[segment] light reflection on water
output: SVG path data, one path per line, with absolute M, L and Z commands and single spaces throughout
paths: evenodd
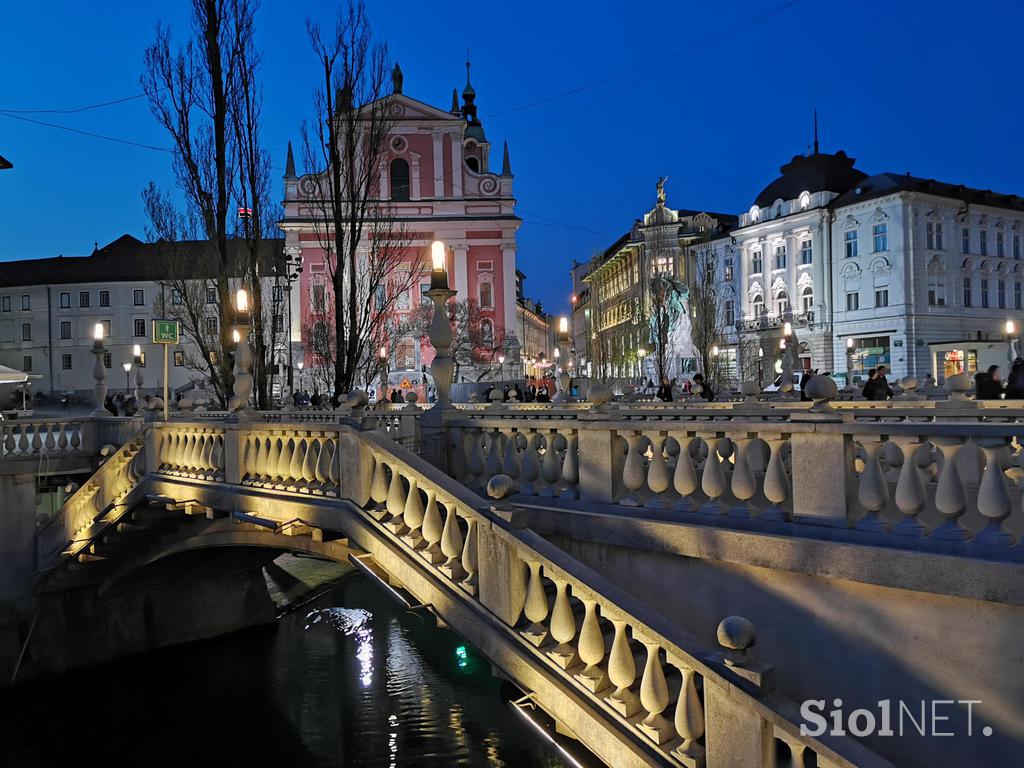
M 286 765 L 290 768 L 382 768 L 471 766 L 561 767 L 555 752 L 514 715 L 487 662 L 470 647 L 463 667 L 456 649 L 465 641 L 399 608 L 375 586 L 360 578 L 340 585 L 298 613 L 282 617 L 275 630 L 249 632 L 89 669 L 0 698 L 0 766 L 27 768 L 82 764 L 81 744 L 88 744 L 88 763 L 107 767 L 148 765 Z M 53 738 L 53 723 L 59 723 L 60 739 Z M 88 691 L 88 706 L 83 705 L 82 691 Z

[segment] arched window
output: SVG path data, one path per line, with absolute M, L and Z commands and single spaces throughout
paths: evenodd
M 490 281 L 485 280 L 480 283 L 479 290 L 479 303 L 481 308 L 493 308 L 493 287 Z
M 777 314 L 781 316 L 789 309 L 789 302 L 788 293 L 785 291 L 781 291 L 775 296 Z
M 755 294 L 752 299 L 753 314 L 755 318 L 759 317 L 764 314 L 764 304 L 763 297 L 759 294 Z
M 479 162 L 477 158 L 472 156 L 468 156 L 465 161 L 468 168 L 475 173 L 479 173 Z
M 405 159 L 397 158 L 390 163 L 390 183 L 391 199 L 397 201 L 408 201 L 410 198 L 410 172 L 408 163 Z
M 493 342 L 493 324 L 491 320 L 486 318 L 481 321 L 481 333 L 483 340 L 487 345 Z
M 807 286 L 801 291 L 801 306 L 802 312 L 807 313 L 811 311 L 813 306 L 813 291 L 811 287 Z

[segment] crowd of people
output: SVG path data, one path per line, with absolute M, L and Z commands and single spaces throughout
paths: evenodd
M 978 400 L 1013 399 L 1024 399 L 1024 358 L 1018 357 L 1012 362 L 1009 373 L 1005 382 L 1003 381 L 1001 368 L 997 365 L 990 365 L 986 371 L 977 373 L 975 377 L 975 395 Z

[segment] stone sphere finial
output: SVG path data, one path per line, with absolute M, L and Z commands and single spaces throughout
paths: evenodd
M 759 384 L 755 381 L 745 381 L 741 383 L 740 389 L 741 393 L 745 398 L 750 399 L 756 397 L 761 392 Z
M 909 393 L 911 393 L 918 388 L 918 381 L 916 377 L 907 376 L 900 379 L 899 384 L 901 389 Z
M 515 483 L 508 475 L 502 474 L 497 474 L 488 481 L 486 488 L 487 493 L 489 497 L 497 500 L 501 500 L 506 498 L 512 494 L 515 488 Z
M 418 401 L 418 393 L 414 391 L 408 391 L 405 396 L 405 401 L 410 404 L 415 405 Z
M 720 645 L 726 649 L 725 658 L 726 664 L 732 666 L 743 666 L 750 660 L 746 650 L 756 645 L 756 634 L 753 624 L 745 618 L 740 616 L 729 616 L 721 621 L 717 629 L 717 639 Z
M 599 407 L 609 402 L 613 399 L 613 394 L 611 388 L 602 383 L 596 383 L 590 386 L 588 393 L 588 400 L 597 407 Z
M 368 404 L 368 397 L 365 391 L 356 389 L 349 392 L 346 396 L 346 403 L 350 408 L 355 409 L 365 408 Z
M 503 391 L 496 388 L 493 388 L 488 396 L 489 401 L 492 403 L 502 402 L 504 397 Z
M 833 410 L 829 404 L 838 394 L 838 385 L 830 376 L 819 374 L 810 378 L 806 386 L 806 394 L 814 401 L 810 410 L 816 413 L 829 412 Z
M 945 388 L 951 400 L 966 400 L 970 392 L 974 389 L 972 381 L 968 375 L 962 373 L 948 377 L 945 382 Z

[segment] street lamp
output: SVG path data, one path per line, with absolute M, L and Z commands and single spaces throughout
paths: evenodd
M 430 367 L 437 393 L 437 403 L 438 413 L 450 405 L 449 394 L 454 372 L 454 362 L 450 355 L 450 348 L 453 337 L 451 326 L 447 313 L 447 302 L 457 293 L 449 288 L 449 277 L 446 269 L 447 253 L 444 243 L 440 241 L 434 241 L 431 246 L 432 271 L 431 276 L 431 288 L 427 294 L 434 304 L 434 310 L 429 332 L 430 341 L 435 350 L 435 355 Z
M 847 361 L 847 386 L 851 388 L 853 385 L 852 374 L 853 352 L 855 343 L 853 337 L 846 339 Z
M 107 389 L 105 367 L 103 363 L 105 354 L 104 343 L 104 326 L 102 322 L 97 322 L 94 326 L 93 339 L 94 339 L 92 351 L 95 357 L 93 376 L 95 381 L 94 388 L 94 394 L 96 401 L 96 407 L 93 415 L 109 415 L 106 410 L 105 403 Z
M 1011 320 L 1007 320 L 1005 324 L 1005 329 L 1008 346 L 1008 356 L 1011 363 L 1016 359 L 1017 355 L 1014 338 L 1015 332 L 1015 323 Z
M 142 398 L 141 392 L 144 382 L 142 367 L 143 361 L 141 347 L 138 343 L 133 346 L 133 359 L 136 370 L 135 381 L 136 386 L 134 395 L 137 403 L 141 404 Z
M 121 364 L 126 376 L 126 389 L 125 394 L 127 398 L 130 390 L 130 374 L 132 366 L 132 362 L 126 362 Z
M 248 314 L 249 304 L 247 291 L 241 287 L 235 293 L 235 308 L 232 337 L 236 345 L 234 357 L 233 382 L 233 394 L 228 403 L 229 411 L 240 413 L 249 410 L 253 384 L 251 370 L 253 355 L 247 339 L 251 328 Z
M 504 354 L 498 354 L 499 370 L 499 379 L 503 381 L 503 366 L 506 358 Z
M 304 362 L 300 360 L 297 364 L 297 366 L 299 373 L 299 384 L 298 388 L 300 391 L 302 390 Z
M 386 345 L 382 345 L 379 350 L 379 354 L 381 369 L 381 380 L 380 390 L 377 402 L 383 402 L 386 395 L 388 367 L 388 354 Z

